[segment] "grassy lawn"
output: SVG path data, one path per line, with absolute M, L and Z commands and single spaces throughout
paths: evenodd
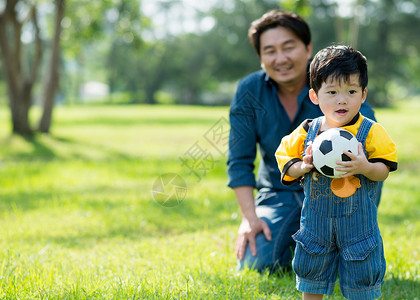
M 38 135 L 29 140 L 10 135 L 8 108 L 0 108 L 0 250 L 0 299 L 300 299 L 293 273 L 280 274 L 271 276 L 250 271 L 235 272 L 234 242 L 240 219 L 238 207 L 232 191 L 226 187 L 225 157 L 228 108 L 176 107 L 166 106 L 89 106 L 85 107 L 56 107 L 52 135 Z M 420 299 L 419 273 L 420 231 L 420 188 L 418 182 L 420 163 L 420 125 L 417 119 L 420 105 L 413 102 L 391 110 L 379 109 L 376 115 L 397 143 L 399 154 L 399 171 L 391 174 L 385 185 L 379 212 L 380 229 L 384 240 L 387 269 L 382 299 Z M 174 191 L 161 190 L 161 180 L 172 178 L 170 174 L 178 174 L 183 181 L 177 182 L 182 189 Z M 338 287 L 333 295 L 325 299 L 343 299 Z M 169 200 L 158 196 L 157 191 L 171 196 Z M 32 119 L 36 121 L 40 112 L 33 110 Z

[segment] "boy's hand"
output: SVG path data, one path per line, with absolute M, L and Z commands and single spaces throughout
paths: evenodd
M 314 167 L 312 163 L 313 162 L 312 151 L 312 144 L 306 148 L 304 157 L 300 167 L 304 175 L 305 174 L 307 173 Z
M 309 172 L 313 168 L 312 159 L 312 145 L 308 146 L 304 154 L 303 159 L 302 161 L 297 161 L 299 162 L 294 163 L 287 169 L 286 174 L 291 177 L 298 178 Z
M 358 153 L 357 155 L 353 153 L 345 151 L 343 152 L 352 160 L 350 161 L 340 161 L 336 163 L 338 164 L 337 165 L 341 166 L 336 168 L 337 171 L 345 172 L 346 173 L 339 176 L 343 178 L 358 174 L 363 174 L 365 170 L 369 169 L 370 164 L 366 157 L 364 153 L 362 144 L 360 143 L 359 142 L 358 149 Z

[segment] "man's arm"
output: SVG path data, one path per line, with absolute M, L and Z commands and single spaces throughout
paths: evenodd
M 255 256 L 256 252 L 255 237 L 259 232 L 263 231 L 267 239 L 271 240 L 271 232 L 265 222 L 257 217 L 255 209 L 254 196 L 254 186 L 256 185 L 254 171 L 254 162 L 256 157 L 258 140 L 255 119 L 254 103 L 255 99 L 252 92 L 252 86 L 249 85 L 249 80 L 245 80 L 240 82 L 231 105 L 230 112 L 230 123 L 229 148 L 227 166 L 228 164 L 227 172 L 229 176 L 228 185 L 234 190 L 242 215 L 242 221 L 238 231 L 236 250 L 237 257 L 242 260 L 248 243 L 250 244 L 251 253 Z
M 254 200 L 254 188 L 251 186 L 242 186 L 234 188 L 234 190 L 242 215 L 242 221 L 238 231 L 238 235 L 236 245 L 236 249 L 237 258 L 241 260 L 245 257 L 244 256 L 247 244 L 249 243 L 252 255 L 256 256 L 257 253 L 255 240 L 255 236 L 262 231 L 268 241 L 271 241 L 271 232 L 266 222 L 259 218 L 256 214 Z

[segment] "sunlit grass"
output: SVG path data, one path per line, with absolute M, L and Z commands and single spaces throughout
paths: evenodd
M 232 192 L 226 187 L 225 156 L 205 140 L 206 133 L 222 118 L 227 118 L 228 108 L 137 106 L 56 107 L 51 135 L 37 135 L 30 140 L 11 135 L 7 109 L 0 109 L 0 187 L 0 299 L 299 299 L 300 295 L 295 289 L 294 273 L 279 274 L 274 276 L 248 271 L 237 273 L 235 269 L 234 241 L 240 220 L 238 208 Z M 420 226 L 419 219 L 420 191 L 417 177 L 420 154 L 419 124 L 415 122 L 419 106 L 415 103 L 395 110 L 378 110 L 378 118 L 398 144 L 400 169 L 387 179 L 379 212 L 380 229 L 384 239 L 387 263 L 387 271 L 382 299 L 419 299 L 420 289 L 418 285 L 419 276 Z M 153 186 L 158 177 L 166 173 L 181 174 L 187 185 L 187 195 L 179 205 L 165 208 L 154 200 L 152 194 Z M 181 161 L 196 142 L 212 156 L 211 167 L 196 177 Z M 327 299 L 343 299 L 337 287 L 335 294 Z M 34 109 L 31 119 L 36 120 L 40 112 Z

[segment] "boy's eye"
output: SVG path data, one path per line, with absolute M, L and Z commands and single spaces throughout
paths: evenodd
M 333 95 L 337 94 L 336 93 L 335 91 L 329 91 L 326 93 Z
M 351 90 L 350 89 L 349 94 L 351 94 L 351 95 L 356 93 L 356 90 Z

